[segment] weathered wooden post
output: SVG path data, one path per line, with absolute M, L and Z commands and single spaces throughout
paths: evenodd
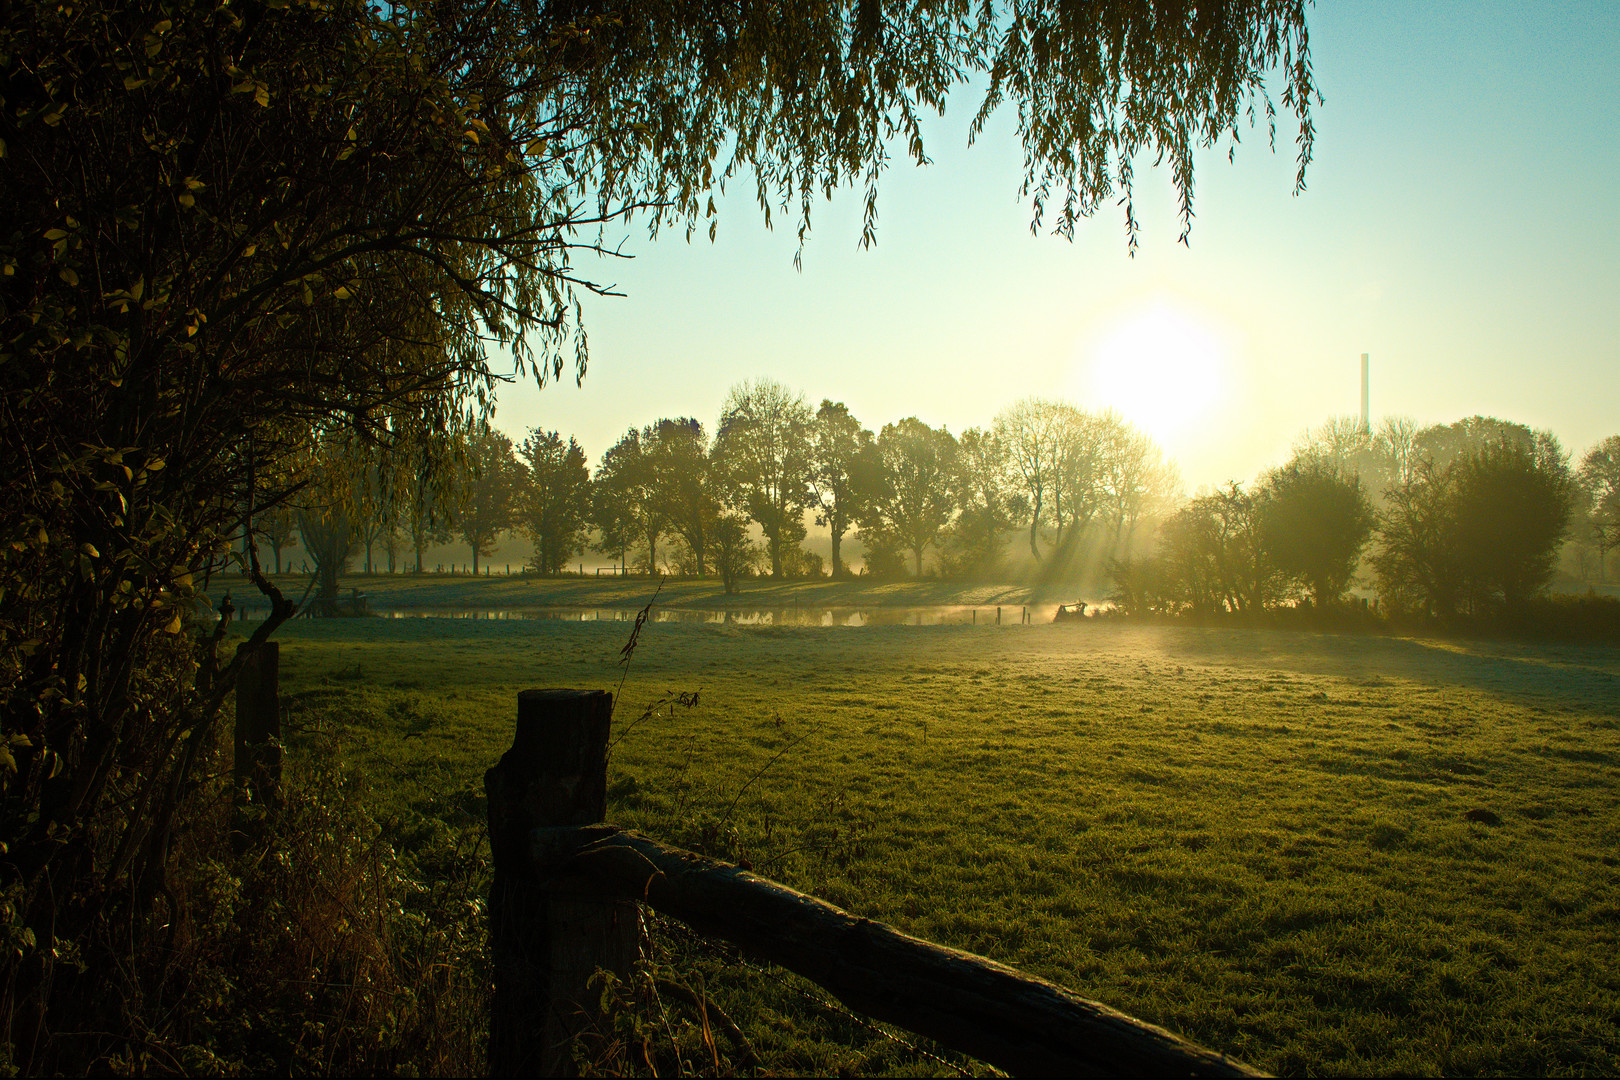
M 233 845 L 239 853 L 245 849 L 250 835 L 258 830 L 250 824 L 249 806 L 265 812 L 279 806 L 279 787 L 282 771 L 282 752 L 278 688 L 279 642 L 267 641 L 243 655 L 237 679 L 233 777 L 234 782 Z
M 533 837 L 535 828 L 584 826 L 601 822 L 606 814 L 606 761 L 613 696 L 604 691 L 551 689 L 520 692 L 514 744 L 485 776 L 494 871 L 490 902 L 491 940 L 495 987 L 487 1065 L 493 1076 L 574 1075 L 573 1039 L 594 1020 L 600 989 L 588 985 L 599 967 L 623 976 L 629 972 L 637 955 L 639 915 L 636 903 L 606 900 L 535 860 Z

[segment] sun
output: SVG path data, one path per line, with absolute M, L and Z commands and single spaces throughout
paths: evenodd
M 1169 300 L 1159 300 L 1142 306 L 1105 325 L 1083 356 L 1080 404 L 1087 408 L 1113 408 L 1167 448 L 1217 416 L 1225 400 L 1228 383 L 1228 350 L 1225 340 L 1209 323 Z

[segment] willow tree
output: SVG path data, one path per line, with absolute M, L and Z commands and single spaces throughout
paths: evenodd
M 22 1072 L 84 1067 L 55 1013 L 105 1000 L 100 963 L 57 964 L 138 925 L 165 897 L 177 817 L 196 794 L 238 664 L 187 631 L 195 583 L 221 563 L 257 513 L 289 496 L 284 460 L 335 426 L 386 446 L 471 423 L 508 370 L 543 382 L 586 370 L 580 298 L 608 290 L 583 276 L 587 252 L 613 253 L 613 232 L 638 212 L 651 229 L 714 230 L 714 194 L 726 179 L 753 183 L 766 216 L 790 213 L 804 238 L 814 200 L 853 182 L 867 194 L 862 241 L 874 238 L 879 178 L 895 150 L 923 162 L 922 118 L 975 75 L 985 80 L 973 134 L 1003 102 L 1016 112 L 1034 224 L 1070 236 L 1078 219 L 1119 197 L 1133 248 L 1132 167 L 1143 154 L 1166 158 L 1190 225 L 1194 153 L 1276 115 L 1266 80 L 1281 79 L 1281 103 L 1298 117 L 1300 182 L 1312 148 L 1310 71 L 1303 0 L 1241 6 L 857 1 L 784 7 L 770 0 L 558 3 L 523 0 L 240 0 L 231 4 L 86 0 L 0 6 L 0 717 L 5 798 L 0 883 L 15 908 L 20 953 L 3 989 Z M 246 648 L 257 648 L 293 610 L 261 575 L 251 546 L 246 566 L 274 602 Z

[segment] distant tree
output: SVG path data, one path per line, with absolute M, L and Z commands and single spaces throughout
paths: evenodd
M 1413 418 L 1401 416 L 1384 417 L 1377 424 L 1364 427 L 1358 417 L 1337 416 L 1301 435 L 1294 443 L 1293 454 L 1295 460 L 1323 462 L 1345 474 L 1359 476 L 1364 492 L 1372 503 L 1381 504 L 1384 488 L 1409 480 L 1413 464 L 1421 455 L 1418 439 L 1421 430 Z
M 708 572 L 711 534 L 720 510 L 719 488 L 711 458 L 711 447 L 701 422 L 687 417 L 662 420 L 642 430 L 642 445 L 650 478 L 649 496 L 656 514 L 680 539 L 689 554 L 692 571 L 701 576 Z
M 1029 545 L 1031 553 L 1038 560 L 1041 556 L 1038 540 L 1041 521 L 1054 488 L 1060 481 L 1060 464 L 1063 453 L 1061 429 L 1054 404 L 1035 398 L 1020 401 L 997 415 L 994 424 L 994 434 L 1006 449 L 1009 472 L 1025 496 L 1029 525 Z
M 357 550 L 363 521 L 376 512 L 375 489 L 369 481 L 376 464 L 374 448 L 356 438 L 350 430 L 341 428 L 314 433 L 311 450 L 299 474 L 303 484 L 296 512 L 296 522 L 303 548 L 315 566 L 317 610 L 328 609 L 338 594 L 338 582 Z
M 381 542 L 385 545 L 397 527 L 398 509 L 394 484 L 394 472 L 385 455 L 379 453 L 363 475 L 366 513 L 357 522 L 357 545 L 364 553 L 364 571 L 368 576 L 374 572 L 373 555 L 374 547 Z
M 1379 467 L 1373 477 L 1362 477 L 1370 499 L 1378 500 L 1384 488 L 1392 484 L 1404 483 L 1410 479 L 1414 465 L 1419 455 L 1417 446 L 1418 424 L 1413 418 L 1405 416 L 1389 416 L 1380 420 L 1374 431 L 1374 448 Z
M 1465 450 L 1442 466 L 1429 458 L 1419 459 L 1410 482 L 1389 488 L 1386 508 L 1379 516 L 1379 546 L 1373 559 L 1381 594 L 1392 607 L 1445 618 L 1463 612 L 1479 614 L 1498 602 L 1513 608 L 1543 589 L 1550 580 L 1558 544 L 1566 534 L 1573 497 L 1572 479 L 1555 439 L 1543 432 L 1529 439 L 1509 430 L 1505 436 Z
M 387 557 L 388 573 L 392 574 L 398 571 L 399 557 L 405 549 L 405 538 L 401 533 L 402 521 L 401 507 L 396 506 L 389 527 L 379 540 Z
M 1103 507 L 1103 476 L 1107 460 L 1110 421 L 1121 422 L 1115 414 L 1100 416 L 1085 412 L 1067 403 L 1050 403 L 1046 406 L 1056 441 L 1053 481 L 1050 487 L 1055 530 L 1054 545 L 1060 548 L 1072 548 Z M 1066 545 L 1064 538 L 1066 527 L 1069 538 Z
M 1174 606 L 1192 611 L 1253 613 L 1271 606 L 1284 595 L 1283 576 L 1271 560 L 1263 542 L 1258 500 L 1234 482 L 1219 490 L 1198 497 L 1167 520 L 1160 530 L 1157 558 L 1161 588 Z
M 736 505 L 759 525 L 764 535 L 773 576 L 783 575 L 785 552 L 798 546 L 806 534 L 802 516 L 810 501 L 811 415 L 804 398 L 776 381 L 762 380 L 734 387 L 725 403 L 716 440 L 715 458 Z
M 1550 436 L 1543 435 L 1535 446 L 1514 440 L 1490 443 L 1459 461 L 1456 479 L 1454 513 L 1456 517 L 1457 544 L 1466 595 L 1474 612 L 1498 600 L 1513 609 L 1543 590 L 1551 580 L 1558 547 L 1567 535 L 1573 497 L 1573 482 L 1565 459 Z
M 585 546 L 590 505 L 589 496 L 590 475 L 584 451 L 572 437 L 565 444 L 558 433 L 535 428 L 520 447 L 519 455 L 526 474 L 516 501 L 516 521 L 531 540 L 533 551 L 530 563 L 542 576 L 560 573 L 571 558 Z
M 426 548 L 448 543 L 452 537 L 452 499 L 446 487 L 428 470 L 412 472 L 402 478 L 405 485 L 399 506 L 400 527 L 406 537 L 414 554 L 414 573 L 424 573 L 423 554 Z
M 1384 507 L 1378 514 L 1378 538 L 1372 561 L 1380 596 L 1390 610 L 1438 616 L 1455 615 L 1463 584 L 1458 551 L 1457 520 L 1455 514 L 1455 465 L 1438 466 L 1431 460 L 1422 457 L 1414 463 L 1409 478 L 1386 489 Z
M 1374 470 L 1376 459 L 1375 438 L 1370 426 L 1364 426 L 1359 417 L 1347 415 L 1332 416 L 1318 427 L 1308 430 L 1295 440 L 1292 450 L 1293 460 L 1320 462 L 1337 471 L 1354 475 L 1369 474 Z
M 255 532 L 264 539 L 273 556 L 276 575 L 282 574 L 282 551 L 294 545 L 297 527 L 296 517 L 291 506 L 283 503 L 256 516 L 254 520 Z
M 828 527 L 831 539 L 832 576 L 843 577 L 848 571 L 842 560 L 841 547 L 843 537 L 860 516 L 859 492 L 863 489 L 861 470 L 870 466 L 874 436 L 854 418 L 844 404 L 823 399 L 811 425 L 811 434 L 809 483 L 817 524 Z
M 1606 560 L 1608 552 L 1620 545 L 1620 435 L 1613 435 L 1603 440 L 1584 455 L 1576 475 L 1581 494 L 1584 498 L 1585 527 L 1598 553 L 1599 580 L 1606 580 Z
M 1165 510 L 1174 502 L 1179 486 L 1179 476 L 1173 463 L 1167 461 L 1156 442 L 1111 410 L 1097 416 L 1094 422 L 1099 431 L 1099 465 L 1096 476 L 1098 512 L 1109 529 L 1112 547 L 1118 548 L 1123 543 L 1127 559 L 1137 525 L 1143 517 Z
M 456 516 L 456 525 L 461 539 L 472 551 L 472 573 L 478 574 L 480 559 L 492 553 L 499 533 L 512 528 L 516 519 L 517 499 L 523 479 L 510 438 L 486 424 L 476 425 L 468 434 L 461 497 Z
M 1326 457 L 1300 457 L 1266 474 L 1257 495 L 1262 544 L 1277 570 L 1304 586 L 1318 607 L 1335 603 L 1346 591 L 1374 526 L 1374 514 L 1357 475 L 1346 471 Z
M 592 520 L 601 533 L 603 550 L 618 553 L 622 565 L 630 549 L 639 545 L 646 549 L 645 564 L 649 570 L 657 570 L 659 541 L 667 530 L 668 523 L 656 494 L 656 479 L 647 450 L 645 431 L 631 427 L 624 436 L 604 453 L 593 480 L 591 494 Z
M 1001 559 L 1002 535 L 1015 523 L 1016 496 L 1008 492 L 1006 448 L 992 431 L 970 427 L 958 440 L 957 494 L 960 512 L 950 527 L 941 547 L 941 564 L 946 573 L 955 576 L 992 573 Z
M 1442 467 L 1471 456 L 1488 447 L 1505 444 L 1518 446 L 1530 452 L 1546 468 L 1557 469 L 1565 456 L 1556 438 L 1546 431 L 1535 431 L 1525 425 L 1492 417 L 1474 415 L 1447 425 L 1436 425 L 1419 430 L 1413 438 L 1413 453 Z
M 915 574 L 921 577 L 924 552 L 937 541 L 956 511 L 959 480 L 957 441 L 944 429 L 933 429 L 913 416 L 882 428 L 875 443 L 882 466 L 882 483 L 867 505 L 866 511 L 873 533 L 893 535 L 912 554 Z
M 717 517 L 710 532 L 714 564 L 721 577 L 725 592 L 729 595 L 738 594 L 742 580 L 755 572 L 760 556 L 758 546 L 750 535 L 747 518 L 737 511 L 723 509 Z

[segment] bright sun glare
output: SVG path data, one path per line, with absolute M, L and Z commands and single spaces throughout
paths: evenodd
M 1079 404 L 1086 408 L 1111 407 L 1168 448 L 1191 429 L 1212 418 L 1221 405 L 1227 388 L 1227 348 L 1220 336 L 1205 323 L 1172 302 L 1158 301 L 1129 313 L 1106 327 L 1088 350 L 1086 387 Z

